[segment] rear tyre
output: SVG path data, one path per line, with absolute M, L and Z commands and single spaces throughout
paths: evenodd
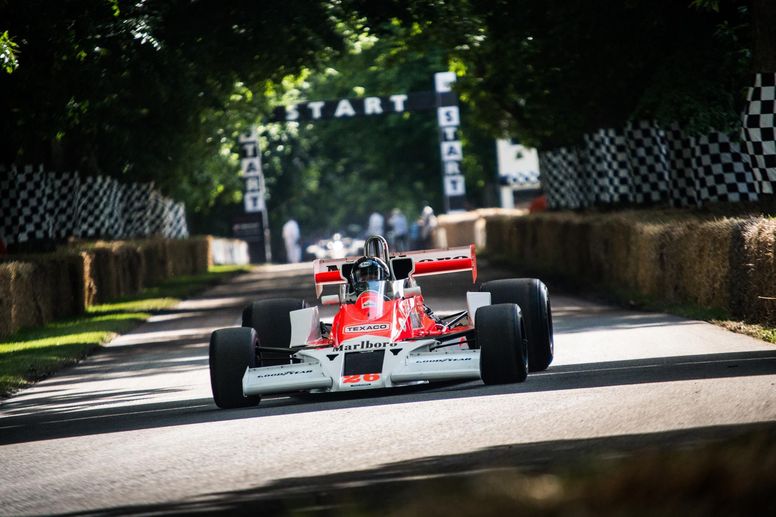
M 491 281 L 483 284 L 479 290 L 491 292 L 491 304 L 514 303 L 520 306 L 525 327 L 525 332 L 528 344 L 529 371 L 533 372 L 546 370 L 553 360 L 554 354 L 554 343 L 552 314 L 548 290 L 545 284 L 538 279 L 526 278 L 518 279 L 504 279 Z
M 209 358 L 211 385 L 214 400 L 217 406 L 224 409 L 247 407 L 259 405 L 260 396 L 243 396 L 242 381 L 246 368 L 252 368 L 256 366 L 256 347 L 258 343 L 256 334 L 253 329 L 239 327 L 220 329 L 213 332 L 210 339 Z
M 288 298 L 277 298 L 256 301 L 246 306 L 242 314 L 242 326 L 253 328 L 256 332 L 261 346 L 281 348 L 289 348 L 291 335 L 291 326 L 289 312 L 307 307 L 304 299 Z M 272 366 L 282 364 L 288 364 L 290 360 L 288 354 L 264 352 L 260 355 L 260 366 Z
M 483 382 L 489 384 L 520 383 L 526 380 L 528 369 L 528 360 L 527 343 L 523 334 L 523 324 L 519 307 L 515 304 L 507 303 L 480 307 L 475 313 L 475 330 L 477 345 L 480 350 L 480 371 Z

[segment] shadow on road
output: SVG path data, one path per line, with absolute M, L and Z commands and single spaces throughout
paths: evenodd
M 532 515 L 624 515 L 696 514 L 739 515 L 766 514 L 776 503 L 772 490 L 775 474 L 771 469 L 776 458 L 776 423 L 696 428 L 677 431 L 496 446 L 462 454 L 428 457 L 382 465 L 376 468 L 319 476 L 281 479 L 252 489 L 206 494 L 192 500 L 150 505 L 127 506 L 67 515 L 119 515 L 213 513 L 272 515 L 494 515 L 515 515 L 519 511 Z
M 56 392 L 47 393 L 47 406 L 42 407 L 39 400 L 12 399 L 2 406 L 9 416 L 0 420 L 0 444 L 19 443 L 77 436 L 239 419 L 256 418 L 328 410 L 514 394 L 689 380 L 767 375 L 776 372 L 776 350 L 752 352 L 713 354 L 554 366 L 544 372 L 530 374 L 526 383 L 490 386 L 476 382 L 439 384 L 360 393 L 307 395 L 303 397 L 266 397 L 257 408 L 234 410 L 218 410 L 210 398 L 128 405 L 115 403 L 143 397 L 126 391 L 111 391 L 85 394 L 81 400 L 60 400 Z M 169 357 L 165 358 L 159 365 L 145 362 L 131 376 L 151 374 L 154 368 L 170 368 Z M 177 367 L 202 369 L 208 358 L 203 357 Z M 148 390 L 147 396 L 170 390 Z M 100 408 L 100 401 L 116 406 Z

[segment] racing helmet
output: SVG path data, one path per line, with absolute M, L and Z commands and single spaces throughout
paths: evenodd
M 352 268 L 350 276 L 350 281 L 351 287 L 354 292 L 365 289 L 368 282 L 373 281 L 377 281 L 390 280 L 390 272 L 388 267 L 384 261 L 379 258 L 366 256 L 361 258 L 355 262 Z

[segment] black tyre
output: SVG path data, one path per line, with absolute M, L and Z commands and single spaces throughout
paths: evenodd
M 225 409 L 255 406 L 260 403 L 260 396 L 254 396 L 244 397 L 242 387 L 242 381 L 246 368 L 256 366 L 256 355 L 257 337 L 254 329 L 244 328 L 228 328 L 214 331 L 210 337 L 209 358 L 211 385 L 214 401 L 218 407 Z
M 256 332 L 260 344 L 267 347 L 284 348 L 289 347 L 291 336 L 291 328 L 289 312 L 307 307 L 304 299 L 288 298 L 277 298 L 255 301 L 245 307 L 242 314 L 242 327 L 252 327 Z M 289 355 L 280 353 L 264 352 L 260 355 L 261 366 L 270 366 L 289 363 Z
M 533 372 L 546 370 L 553 360 L 554 354 L 554 344 L 552 314 L 548 290 L 545 284 L 537 279 L 521 278 L 496 280 L 484 283 L 479 290 L 491 292 L 491 304 L 514 303 L 520 306 L 522 313 L 528 345 L 529 371 Z
M 480 307 L 475 313 L 475 329 L 477 345 L 480 350 L 480 371 L 482 379 L 485 384 L 493 384 L 516 383 L 525 381 L 528 373 L 528 360 L 527 343 L 523 334 L 523 324 L 519 307 L 515 304 L 507 303 Z

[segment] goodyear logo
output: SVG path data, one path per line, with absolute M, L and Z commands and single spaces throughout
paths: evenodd
M 389 324 L 383 323 L 381 324 L 372 324 L 352 325 L 344 327 L 344 332 L 349 333 L 358 333 L 372 331 L 386 330 L 389 328 Z

